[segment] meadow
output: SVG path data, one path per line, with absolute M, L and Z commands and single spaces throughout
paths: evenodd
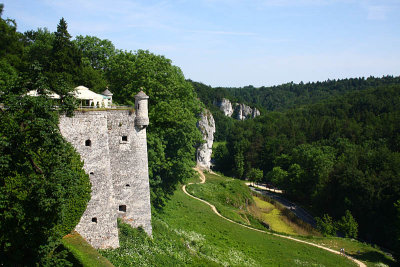
M 113 250 L 101 250 L 100 253 L 108 259 L 116 266 L 246 266 L 356 266 L 353 262 L 341 256 L 335 255 L 321 249 L 262 233 L 253 231 L 231 223 L 215 215 L 207 205 L 187 196 L 179 187 L 161 212 L 153 209 L 153 238 L 148 237 L 142 229 L 134 229 L 120 222 L 120 248 Z M 243 196 L 238 196 L 237 200 L 229 200 L 236 205 L 242 205 L 247 202 Z M 244 216 L 240 216 L 240 211 L 236 218 L 245 221 Z M 234 211 L 228 206 L 225 213 Z M 251 194 L 247 191 L 248 196 L 252 199 Z

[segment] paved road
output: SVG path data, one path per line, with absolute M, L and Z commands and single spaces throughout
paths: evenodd
M 316 226 L 316 222 L 313 216 L 312 216 L 305 210 L 301 207 L 292 202 L 291 202 L 280 195 L 266 190 L 256 188 L 250 185 L 248 186 L 251 190 L 267 196 L 271 198 L 280 203 L 288 209 L 292 211 L 296 216 L 313 227 L 315 228 Z

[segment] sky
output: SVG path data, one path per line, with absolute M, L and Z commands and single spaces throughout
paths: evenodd
M 73 36 L 88 35 L 112 41 L 116 48 L 131 51 L 144 49 L 172 60 L 172 64 L 180 67 L 186 78 L 216 87 L 269 86 L 290 82 L 308 82 L 357 77 L 392 75 L 400 76 L 400 0 L 188 0 L 173 0 L 167 1 L 145 0 L 0 0 L 4 5 L 3 18 L 15 19 L 20 32 L 45 28 L 55 32 L 58 22 L 62 17 L 67 21 L 69 33 Z

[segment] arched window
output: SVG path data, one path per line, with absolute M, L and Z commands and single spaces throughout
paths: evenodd
M 85 141 L 85 146 L 91 146 L 91 140 L 89 139 Z

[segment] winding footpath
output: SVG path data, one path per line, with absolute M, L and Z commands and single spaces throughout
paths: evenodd
M 206 204 L 206 205 L 210 206 L 214 213 L 225 220 L 238 225 L 242 227 L 247 228 L 251 230 L 279 237 L 302 243 L 323 249 L 332 253 L 339 255 L 341 255 L 342 254 L 338 251 L 319 245 L 291 237 L 269 232 L 251 227 L 246 225 L 241 224 L 230 219 L 225 217 L 218 212 L 215 206 L 204 200 L 194 196 L 190 194 L 186 191 L 186 185 L 183 185 L 182 188 L 183 192 L 187 195 Z M 350 260 L 354 262 L 359 266 L 362 267 L 366 267 L 366 264 L 354 258 L 347 255 L 343 255 L 346 257 Z M 194 169 L 200 174 L 200 184 L 204 184 L 206 180 L 205 176 L 201 170 L 197 168 Z M 187 185 L 194 184 L 192 183 L 188 183 Z

